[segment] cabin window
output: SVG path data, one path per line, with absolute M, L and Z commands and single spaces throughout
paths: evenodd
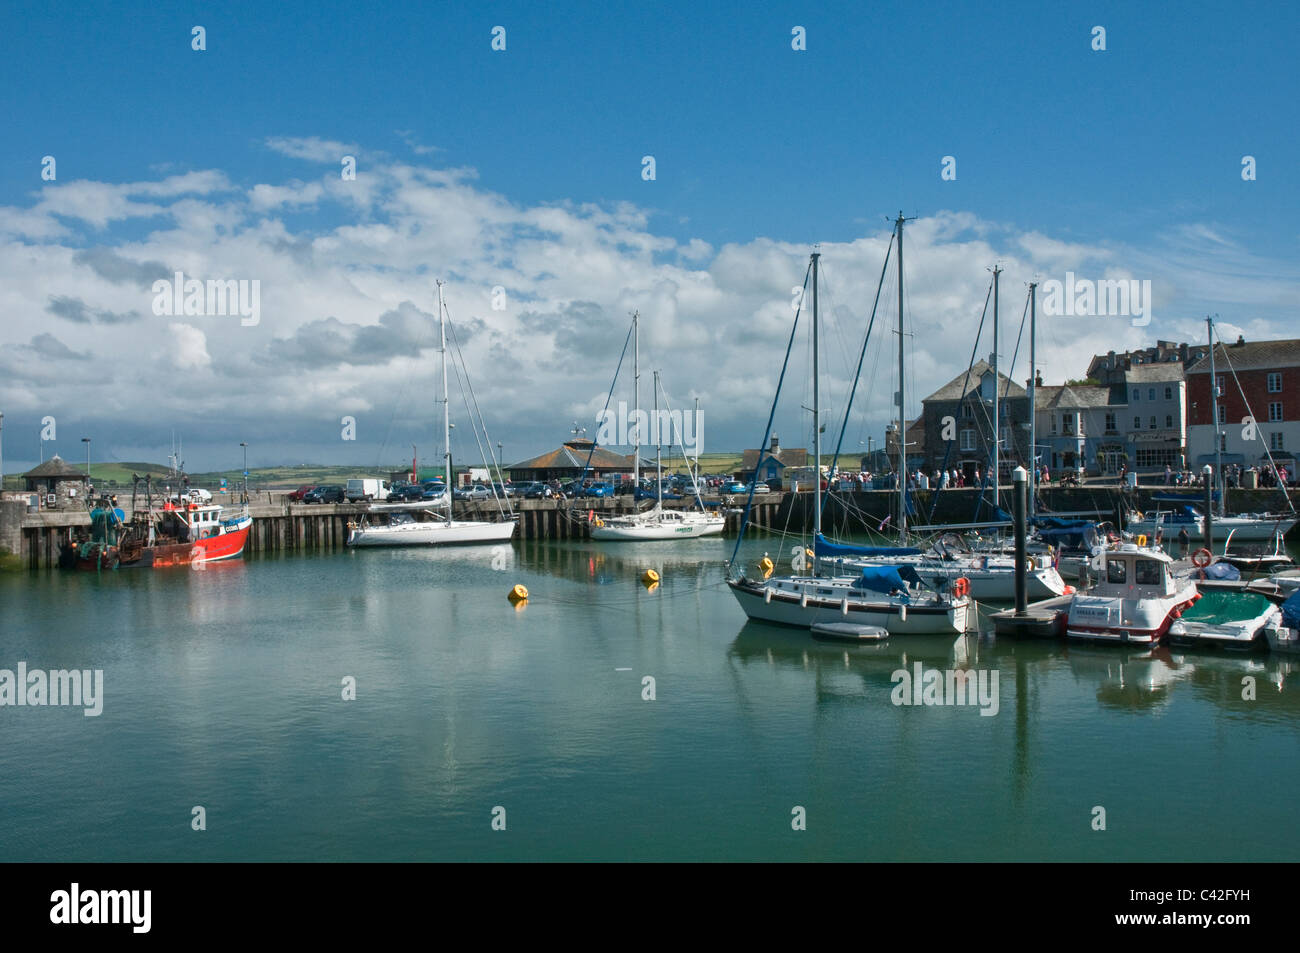
M 1125 584 L 1127 580 L 1126 567 L 1126 563 L 1121 560 L 1110 560 L 1107 564 L 1107 582 L 1113 584 Z
M 1163 581 L 1162 565 L 1158 560 L 1136 560 L 1135 569 L 1135 580 L 1138 585 L 1155 586 L 1161 585 Z

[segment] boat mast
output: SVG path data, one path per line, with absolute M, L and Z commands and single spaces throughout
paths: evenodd
M 898 431 L 899 461 L 898 465 L 899 501 L 899 522 L 900 542 L 905 542 L 907 533 L 906 489 L 907 485 L 906 458 L 906 436 L 905 403 L 906 398 L 904 352 L 905 329 L 903 267 L 903 233 L 905 220 L 901 211 L 896 221 L 898 244 L 898 331 L 899 335 L 898 368 L 899 387 L 898 398 Z
M 1030 376 L 1028 390 L 1030 447 L 1029 454 L 1028 506 L 1026 511 L 1032 520 L 1035 512 L 1036 483 L 1039 471 L 1036 454 L 1036 295 L 1037 282 L 1031 282 L 1029 287 L 1030 293 Z
M 993 489 L 994 517 L 999 505 L 999 451 L 1000 437 L 999 356 L 999 277 L 1002 270 L 995 264 L 993 271 L 993 398 L 992 451 L 991 483 Z
M 815 498 L 814 523 L 814 540 L 821 535 L 821 454 L 819 396 L 819 314 L 818 297 L 819 251 L 811 254 L 813 299 L 812 346 L 813 406 L 814 428 L 813 438 L 815 463 L 814 472 Z M 757 471 L 754 475 L 755 484 L 758 479 Z
M 1213 319 L 1208 315 L 1206 319 L 1208 342 L 1209 346 L 1212 407 L 1213 436 L 1216 462 L 1214 475 L 1215 489 L 1219 490 L 1220 500 L 1217 508 L 1221 516 L 1225 511 L 1226 495 L 1225 484 L 1222 478 L 1222 441 L 1220 432 L 1219 401 L 1220 395 L 1215 364 Z M 1211 497 L 1212 508 L 1214 502 Z
M 633 311 L 634 375 L 634 413 L 632 418 L 635 423 L 634 451 L 633 502 L 635 508 L 636 493 L 639 489 L 640 467 L 640 439 L 641 435 L 640 424 L 639 391 L 639 311 Z
M 654 393 L 654 403 L 656 447 L 656 479 L 657 511 L 662 509 L 662 478 L 661 455 L 661 423 L 658 410 L 659 382 L 659 371 L 655 369 L 653 373 Z M 656 518 L 661 519 L 657 512 Z
M 445 327 L 445 311 L 441 280 L 437 280 L 440 329 L 440 344 L 442 375 L 442 402 L 444 406 L 444 467 L 446 490 L 448 497 L 448 523 L 452 523 L 452 508 L 451 501 L 453 493 L 451 465 L 449 404 L 449 395 L 447 371 L 447 353 Z

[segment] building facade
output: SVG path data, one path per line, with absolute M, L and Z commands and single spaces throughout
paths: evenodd
M 1241 339 L 1230 345 L 1215 344 L 1214 359 L 1218 390 L 1218 424 L 1213 420 L 1210 365 L 1208 356 L 1187 370 L 1188 436 L 1190 464 L 1197 466 L 1215 463 L 1216 436 L 1223 463 L 1250 466 L 1266 466 L 1270 455 L 1275 462 L 1287 465 L 1294 473 L 1296 454 L 1300 449 L 1300 339 L 1250 342 Z
M 983 473 L 990 464 L 994 437 L 993 406 L 995 379 L 998 387 L 999 407 L 997 432 L 1001 479 L 1008 480 L 1014 467 L 1026 464 L 1029 458 L 1029 413 L 1027 393 L 1024 387 L 999 374 L 995 378 L 991 363 L 981 360 L 973 365 L 969 373 L 964 372 L 924 399 L 922 416 L 924 467 L 927 471 L 957 469 L 964 473 L 969 482 L 977 468 Z

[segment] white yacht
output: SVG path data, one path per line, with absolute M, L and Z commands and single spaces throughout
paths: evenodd
M 454 520 L 449 489 L 440 500 L 425 502 L 372 504 L 359 522 L 350 524 L 347 545 L 357 547 L 487 544 L 509 541 L 515 532 L 516 520 L 512 514 L 499 521 Z M 444 411 L 445 486 L 453 486 L 451 469 L 446 327 L 446 308 L 443 300 L 442 281 L 437 281 L 442 363 L 442 400 Z M 436 511 L 445 508 L 445 515 Z
M 1186 530 L 1190 540 L 1199 541 L 1204 539 L 1205 514 L 1201 509 L 1190 504 L 1183 504 L 1174 510 L 1135 513 L 1127 522 L 1126 529 L 1130 535 L 1144 535 L 1153 540 L 1159 535 L 1166 543 L 1176 542 L 1181 531 Z M 1282 514 L 1247 514 L 1236 516 L 1215 516 L 1211 524 L 1215 538 L 1223 538 L 1230 533 L 1238 540 L 1266 541 L 1278 534 L 1285 535 L 1297 522 L 1293 516 Z

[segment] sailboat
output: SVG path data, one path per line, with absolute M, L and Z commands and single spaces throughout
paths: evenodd
M 963 633 L 976 621 L 967 579 L 958 577 L 946 592 L 929 586 L 909 564 L 869 566 L 852 575 L 833 575 L 821 572 L 823 560 L 814 553 L 810 573 L 801 573 L 797 564 L 793 575 L 776 577 L 769 558 L 760 565 L 763 576 L 753 580 L 743 573 L 727 582 L 745 613 L 753 620 L 817 629 L 818 633 L 872 640 L 895 634 L 924 634 Z M 812 361 L 814 473 L 821 473 L 818 274 L 820 253 L 813 252 L 810 263 L 812 286 Z M 899 398 L 900 436 L 905 434 L 905 379 L 903 375 L 904 320 L 902 271 L 903 219 L 901 212 L 895 224 L 898 244 L 900 383 Z M 899 528 L 905 534 L 907 516 L 905 442 L 900 437 Z M 821 479 L 815 479 L 814 540 L 822 540 Z M 731 563 L 734 568 L 750 508 L 748 504 Z M 793 329 L 780 379 L 784 376 L 794 338 Z M 755 469 L 760 466 L 768 445 L 765 437 Z
M 701 511 L 667 510 L 663 507 L 662 437 L 658 405 L 660 386 L 659 371 L 654 371 L 654 414 L 656 438 L 656 500 L 654 506 L 647 511 L 612 517 L 593 517 L 590 528 L 591 539 L 601 541 L 653 541 L 721 535 L 725 527 L 725 517 L 705 512 L 693 471 L 696 500 L 701 506 Z M 638 421 L 634 455 L 634 481 L 640 479 L 639 339 L 639 314 L 633 314 L 634 351 L 634 378 L 638 383 L 635 389 L 634 420 Z
M 517 521 L 512 517 L 498 521 L 454 520 L 450 490 L 452 483 L 450 443 L 450 424 L 445 303 L 443 299 L 442 281 L 437 281 L 438 292 L 442 386 L 445 485 L 448 489 L 442 498 L 434 501 L 390 504 L 380 503 L 372 504 L 358 523 L 349 525 L 348 545 L 356 547 L 423 545 L 453 545 L 499 543 L 511 540 Z M 438 512 L 445 507 L 445 516 Z

